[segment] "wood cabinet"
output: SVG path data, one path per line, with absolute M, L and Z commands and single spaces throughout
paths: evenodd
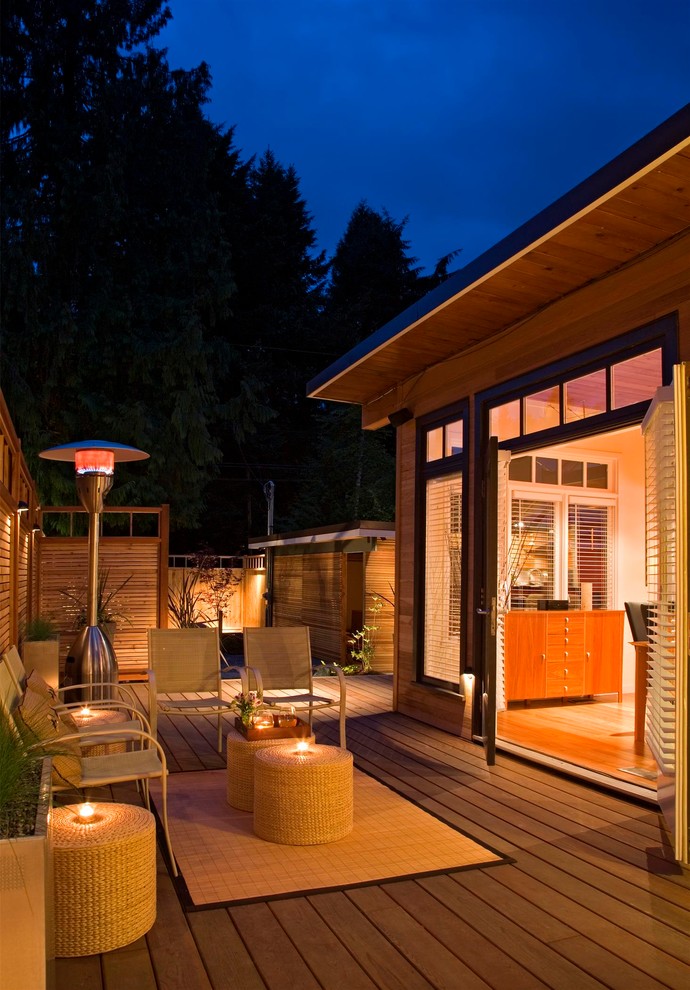
M 620 702 L 622 694 L 623 611 L 558 611 L 548 612 L 514 611 L 505 615 L 504 636 L 505 683 L 506 701 L 532 699 L 578 697 L 609 693 L 616 693 Z

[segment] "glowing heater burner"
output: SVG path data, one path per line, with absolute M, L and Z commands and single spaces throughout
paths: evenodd
M 75 459 L 75 470 L 77 475 L 92 474 L 98 473 L 112 476 L 114 472 L 115 456 L 113 450 L 105 450 L 93 448 L 76 450 L 74 455 Z

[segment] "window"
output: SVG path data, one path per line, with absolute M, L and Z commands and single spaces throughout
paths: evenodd
M 613 361 L 585 374 L 563 376 L 563 380 L 536 391 L 526 391 L 521 397 L 489 407 L 489 422 L 490 434 L 505 442 L 612 412 L 651 399 L 657 388 L 663 384 L 663 350 L 659 347 L 621 361 Z
M 420 654 L 420 673 L 423 680 L 453 686 L 459 683 L 460 656 L 462 633 L 462 569 L 463 519 L 464 419 L 456 417 L 421 430 L 420 448 L 423 453 L 421 488 L 423 497 L 424 567 Z
M 441 681 L 455 683 L 459 680 L 461 613 L 461 563 L 462 539 L 461 528 L 462 476 L 458 473 L 427 481 L 426 490 L 426 528 L 424 638 L 424 676 Z

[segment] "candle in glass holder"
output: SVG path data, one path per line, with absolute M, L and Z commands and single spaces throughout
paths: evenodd
M 79 805 L 77 809 L 77 821 L 81 824 L 90 824 L 94 819 L 95 813 L 95 809 L 93 805 L 87 802 L 86 802 Z

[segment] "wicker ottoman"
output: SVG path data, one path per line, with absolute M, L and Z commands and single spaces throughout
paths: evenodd
M 152 926 L 156 917 L 156 833 L 154 815 L 142 808 L 124 804 L 97 803 L 94 819 L 88 824 L 81 823 L 76 816 L 76 806 L 55 808 L 52 812 L 50 826 L 53 849 L 54 879 L 55 951 L 58 957 L 91 955 L 108 951 L 127 945 L 144 935 Z
M 115 709 L 103 709 L 93 708 L 88 716 L 83 715 L 79 710 L 73 710 L 71 714 L 79 729 L 90 728 L 96 730 L 115 729 L 117 725 L 129 721 L 128 715 L 123 711 Z M 82 750 L 84 756 L 93 757 L 127 752 L 127 743 L 123 742 L 85 746 Z
M 336 841 L 349 833 L 353 826 L 353 758 L 349 751 L 331 746 L 319 745 L 311 746 L 303 753 L 299 753 L 294 745 L 257 752 L 255 759 L 254 831 L 262 839 L 286 845 L 312 845 Z
M 289 741 L 284 738 L 248 740 L 235 728 L 229 727 L 227 734 L 227 788 L 226 792 L 227 802 L 230 806 L 243 811 L 252 811 L 254 800 L 254 760 L 256 752 L 267 747 L 285 746 Z M 304 740 L 313 745 L 315 736 L 311 735 Z

